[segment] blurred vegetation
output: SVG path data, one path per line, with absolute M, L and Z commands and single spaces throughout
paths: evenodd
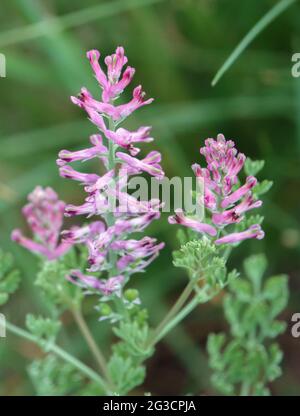
M 1 0 L 0 51 L 7 56 L 7 78 L 0 79 L 1 94 L 0 115 L 0 248 L 12 252 L 21 271 L 21 289 L 2 310 L 15 323 L 23 325 L 25 312 L 40 313 L 45 309 L 33 284 L 37 261 L 33 256 L 10 242 L 10 231 L 17 226 L 23 226 L 20 210 L 28 193 L 36 184 L 53 186 L 64 200 L 74 203 L 81 201 L 82 193 L 78 187 L 59 177 L 55 161 L 59 149 L 83 147 L 93 129 L 83 113 L 70 103 L 69 96 L 78 92 L 82 85 L 99 94 L 84 52 L 95 47 L 104 55 L 111 53 L 117 45 L 124 45 L 131 66 L 138 68 L 134 83 L 142 83 L 149 96 L 155 97 L 154 105 L 138 111 L 128 126 L 153 125 L 156 148 L 163 153 L 163 165 L 168 176 L 190 175 L 190 164 L 200 160 L 199 149 L 206 137 L 214 137 L 221 132 L 236 141 L 239 150 L 252 158 L 267 160 L 262 176 L 275 181 L 261 212 L 265 217 L 265 240 L 244 243 L 235 253 L 231 266 L 240 269 L 243 259 L 250 254 L 264 252 L 270 261 L 270 274 L 288 273 L 291 292 L 290 304 L 281 318 L 289 322 L 291 314 L 300 310 L 300 286 L 299 271 L 300 237 L 299 224 L 300 202 L 299 194 L 300 180 L 300 80 L 291 76 L 291 54 L 300 51 L 299 15 L 300 6 L 297 1 L 258 35 L 213 89 L 211 83 L 213 77 L 234 48 L 259 19 L 278 2 L 274 0 L 250 0 L 242 2 L 234 0 L 88 0 L 84 2 L 77 0 Z M 214 390 L 210 383 L 205 345 L 208 333 L 228 330 L 222 316 L 222 296 L 210 304 L 200 307 L 159 347 L 156 356 L 148 363 L 148 375 L 145 388 L 153 394 L 213 394 Z M 166 249 L 145 275 L 138 275 L 135 280 L 150 311 L 151 318 L 155 324 L 183 287 L 185 280 L 184 272 L 171 266 L 171 250 L 178 248 L 175 236 L 177 229 L 164 219 L 154 224 L 149 232 L 167 243 Z M 33 386 L 27 381 L 26 368 L 32 358 L 39 358 L 39 351 L 24 341 L 10 336 L 0 342 L 0 395 L 34 394 Z M 278 340 L 285 355 L 282 377 L 272 385 L 272 395 L 300 394 L 299 340 L 292 338 L 289 328 Z M 89 354 L 70 317 L 65 315 L 66 336 L 61 341 L 70 351 L 88 361 Z M 94 310 L 87 303 L 86 310 L 92 330 L 99 342 L 107 346 L 110 335 L 108 325 L 98 322 Z

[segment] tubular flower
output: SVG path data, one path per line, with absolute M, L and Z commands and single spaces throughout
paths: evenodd
M 255 199 L 252 190 L 257 183 L 257 179 L 252 176 L 248 176 L 244 185 L 238 186 L 239 181 L 238 176 L 245 163 L 246 159 L 245 155 L 238 152 L 232 140 L 226 140 L 222 134 L 218 134 L 217 140 L 210 138 L 205 141 L 205 146 L 200 149 L 200 153 L 206 158 L 207 167 L 203 168 L 198 164 L 194 164 L 192 168 L 196 177 L 203 182 L 203 200 L 204 206 L 209 214 L 208 221 L 201 222 L 194 218 L 186 217 L 183 212 L 177 210 L 174 216 L 169 217 L 169 223 L 174 224 L 181 224 L 196 231 L 207 235 L 214 239 L 216 244 L 231 244 L 239 242 L 246 239 L 253 238 L 261 239 L 265 236 L 259 224 L 252 225 L 247 231 L 239 232 L 225 233 L 224 228 L 238 223 L 242 223 L 245 218 L 245 213 L 261 206 L 263 202 Z
M 26 238 L 18 228 L 13 231 L 11 236 L 12 240 L 16 242 L 30 251 L 40 254 L 49 260 L 53 260 L 63 255 L 68 251 L 72 244 L 71 242 L 64 241 L 59 244 L 59 238 L 63 222 L 63 218 L 65 207 L 65 203 L 59 200 L 57 194 L 49 187 L 44 189 L 38 185 L 28 197 L 29 204 L 25 205 L 22 211 L 25 218 L 34 236 L 34 239 Z
M 131 233 L 141 232 L 154 220 L 160 217 L 159 209 L 161 205 L 159 200 L 142 201 L 127 193 L 128 177 L 145 172 L 160 179 L 165 175 L 160 165 L 161 157 L 160 152 L 152 151 L 142 159 L 135 158 L 140 151 L 136 144 L 144 142 L 148 143 L 154 140 L 151 136 L 151 127 L 141 127 L 134 131 L 129 131 L 117 125 L 140 107 L 151 103 L 153 99 L 146 100 L 141 86 L 134 88 L 132 100 L 126 104 L 116 105 L 116 101 L 132 80 L 135 71 L 132 67 L 123 68 L 128 63 L 122 47 L 117 47 L 115 54 L 105 58 L 106 72 L 102 69 L 99 62 L 100 52 L 93 50 L 87 53 L 91 66 L 102 92 L 102 100 L 96 100 L 87 89 L 83 87 L 78 97 L 71 97 L 72 102 L 84 110 L 92 123 L 98 128 L 99 133 L 90 137 L 92 147 L 75 151 L 61 150 L 57 162 L 62 177 L 78 181 L 82 184 L 87 195 L 83 204 L 78 206 L 69 204 L 65 208 L 65 216 L 84 215 L 88 217 L 101 216 L 101 220 L 97 220 L 81 227 L 77 227 L 61 232 L 64 239 L 68 244 L 84 243 L 88 250 L 88 271 L 95 273 L 107 273 L 107 280 L 84 274 L 77 270 L 72 271 L 68 279 L 75 283 L 94 289 L 103 294 L 120 293 L 120 289 L 133 273 L 144 271 L 148 264 L 155 259 L 164 245 L 151 238 L 147 237 L 137 240 L 130 238 Z M 106 173 L 102 176 L 91 173 L 82 173 L 72 168 L 69 163 L 89 160 L 98 157 L 102 162 Z
M 124 276 L 120 275 L 112 277 L 106 280 L 102 279 L 100 280 L 92 276 L 83 274 L 78 270 L 74 270 L 67 276 L 67 279 L 74 283 L 87 289 L 92 289 L 101 293 L 106 296 L 118 291 L 121 289 L 121 284 L 124 280 Z

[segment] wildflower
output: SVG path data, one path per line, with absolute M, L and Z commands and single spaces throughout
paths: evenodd
M 67 150 L 63 150 L 59 152 L 59 158 L 57 161 L 58 166 L 63 166 L 67 163 L 78 161 L 86 161 L 93 158 L 98 157 L 103 161 L 106 166 L 107 161 L 107 157 L 108 151 L 107 147 L 102 143 L 102 137 L 99 135 L 93 135 L 90 137 L 90 141 L 93 146 L 89 148 L 77 151 L 71 152 Z
M 164 173 L 160 165 L 161 157 L 160 152 L 152 151 L 142 159 L 136 158 L 140 151 L 136 144 L 150 142 L 154 140 L 150 135 L 151 127 L 145 125 L 132 132 L 117 125 L 140 107 L 150 104 L 154 99 L 146 99 L 141 86 L 134 88 L 132 99 L 128 103 L 117 105 L 116 100 L 132 80 L 135 70 L 130 67 L 125 68 L 127 58 L 122 47 L 118 47 L 114 54 L 105 58 L 106 72 L 102 69 L 99 62 L 100 54 L 97 50 L 88 51 L 87 56 L 102 92 L 102 100 L 96 100 L 86 88 L 82 88 L 79 95 L 71 98 L 72 102 L 84 110 L 90 120 L 98 129 L 100 134 L 91 136 L 92 147 L 75 151 L 61 150 L 57 163 L 62 177 L 81 182 L 87 195 L 83 204 L 78 206 L 69 204 L 65 207 L 65 216 L 84 215 L 88 217 L 101 216 L 101 220 L 94 221 L 81 227 L 74 227 L 62 233 L 64 241 L 72 243 L 84 243 L 88 250 L 88 271 L 108 274 L 106 280 L 84 274 L 75 270 L 68 278 L 72 281 L 106 294 L 118 292 L 132 274 L 143 271 L 157 256 L 164 245 L 149 237 L 135 240 L 129 237 L 132 232 L 141 232 L 154 220 L 160 217 L 159 209 L 161 205 L 159 200 L 141 201 L 126 192 L 128 176 L 146 172 L 158 178 L 162 178 Z M 98 157 L 103 163 L 106 173 L 102 176 L 91 173 L 81 173 L 69 166 L 71 162 L 89 160 Z
M 161 157 L 160 153 L 156 151 L 151 151 L 143 160 L 139 160 L 127 154 L 120 152 L 116 152 L 116 156 L 123 161 L 132 168 L 138 173 L 144 171 L 148 173 L 153 176 L 158 177 L 156 178 L 161 179 L 164 177 L 164 173 L 159 163 L 161 161 Z
M 114 276 L 106 280 L 102 279 L 103 280 L 99 280 L 92 276 L 86 275 L 82 273 L 78 270 L 72 270 L 69 275 L 66 276 L 71 282 L 88 289 L 93 289 L 102 293 L 102 294 L 107 296 L 119 291 L 121 287 L 121 283 L 123 282 L 124 278 L 122 275 Z
M 63 222 L 63 216 L 65 208 L 65 203 L 59 200 L 57 194 L 49 187 L 44 189 L 38 185 L 28 197 L 29 204 L 25 205 L 22 211 L 25 218 L 34 235 L 34 239 L 26 238 L 19 229 L 16 229 L 12 232 L 11 239 L 21 245 L 30 251 L 40 254 L 49 260 L 53 260 L 61 256 L 67 252 L 71 246 L 71 243 L 66 241 L 59 242 L 60 233 Z
M 228 243 L 233 244 L 242 241 L 246 239 L 254 238 L 259 239 L 263 239 L 265 234 L 262 230 L 260 225 L 257 224 L 252 226 L 247 230 L 243 232 L 237 233 L 233 233 L 225 236 L 215 241 L 216 244 L 224 244 Z
M 250 238 L 255 238 L 260 239 L 265 236 L 259 225 L 252 226 L 247 230 L 239 233 L 233 232 L 223 236 L 225 227 L 244 222 L 246 212 L 261 207 L 262 201 L 255 199 L 252 191 L 257 183 L 257 179 L 252 176 L 248 176 L 245 183 L 241 186 L 236 185 L 239 183 L 238 175 L 243 167 L 246 159 L 245 155 L 238 152 L 232 139 L 227 141 L 223 135 L 219 134 L 216 140 L 210 138 L 205 141 L 205 146 L 200 149 L 200 153 L 206 158 L 207 167 L 203 168 L 198 164 L 191 165 L 195 176 L 203 181 L 204 185 L 204 205 L 210 215 L 209 220 L 200 222 L 194 218 L 186 217 L 182 211 L 177 210 L 174 216 L 169 217 L 169 222 L 173 224 L 177 223 L 214 238 L 216 244 L 232 244 Z
M 180 209 L 175 210 L 176 214 L 173 216 L 169 217 L 169 223 L 172 224 L 180 224 L 193 229 L 194 230 L 198 232 L 208 234 L 212 236 L 216 236 L 217 232 L 215 228 L 214 227 L 210 225 L 205 223 L 201 223 L 197 220 L 186 217 Z

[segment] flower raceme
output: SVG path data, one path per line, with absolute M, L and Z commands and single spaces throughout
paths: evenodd
M 102 101 L 96 100 L 86 88 L 82 88 L 78 97 L 71 97 L 73 103 L 84 109 L 92 123 L 98 128 L 98 132 L 90 137 L 90 144 L 87 148 L 75 151 L 61 150 L 57 162 L 61 177 L 77 181 L 84 185 L 84 189 L 87 195 L 82 205 L 65 205 L 50 187 L 45 189 L 38 187 L 29 196 L 29 204 L 24 207 L 23 212 L 35 236 L 34 241 L 24 237 L 20 230 L 15 230 L 12 235 L 13 239 L 28 249 L 41 254 L 52 260 L 62 255 L 74 244 L 84 244 L 88 250 L 89 272 L 107 275 L 106 281 L 109 288 L 119 288 L 126 284 L 132 274 L 143 271 L 158 255 L 164 245 L 149 237 L 138 239 L 132 238 L 131 233 L 141 233 L 154 220 L 160 217 L 159 209 L 162 205 L 159 200 L 142 201 L 127 193 L 127 183 L 130 176 L 146 173 L 160 180 L 165 176 L 161 164 L 161 154 L 153 149 L 143 158 L 137 158 L 140 151 L 137 143 L 149 143 L 155 140 L 151 136 L 151 126 L 142 126 L 133 132 L 118 126 L 121 122 L 137 109 L 151 103 L 152 99 L 145 100 L 145 95 L 140 85 L 133 90 L 133 98 L 128 103 L 116 105 L 116 101 L 132 80 L 135 70 L 130 67 L 124 68 L 127 62 L 123 47 L 118 47 L 114 55 L 105 58 L 107 72 L 103 71 L 99 63 L 100 53 L 95 50 L 86 53 L 102 92 Z M 244 184 L 240 186 L 238 177 L 247 157 L 236 150 L 234 142 L 219 134 L 217 140 L 207 139 L 200 152 L 206 159 L 207 167 L 203 168 L 196 164 L 192 166 L 195 176 L 204 182 L 204 205 L 210 215 L 208 220 L 204 222 L 186 215 L 179 209 L 168 219 L 171 224 L 177 223 L 209 236 L 215 244 L 232 244 L 250 238 L 262 239 L 264 235 L 259 224 L 255 224 L 242 231 L 235 229 L 228 233 L 226 228 L 242 222 L 247 212 L 260 207 L 262 202 L 254 197 L 253 189 L 257 183 L 256 177 L 248 176 Z M 74 269 L 68 278 L 73 282 L 106 294 L 110 291 L 105 287 L 105 279 L 97 280 L 96 276 L 90 276 Z M 105 173 L 101 176 L 97 173 L 84 173 L 76 170 L 69 164 L 78 161 L 84 162 L 93 159 L 99 159 L 103 166 Z M 69 217 L 83 215 L 89 218 L 100 217 L 88 223 L 62 231 L 63 242 L 59 243 L 59 236 L 62 225 L 63 213 Z
M 73 282 L 104 294 L 119 293 L 121 288 L 133 273 L 142 272 L 157 256 L 164 245 L 149 237 L 145 237 L 139 240 L 130 238 L 130 233 L 140 233 L 154 220 L 160 217 L 159 208 L 161 203 L 157 200 L 140 201 L 126 192 L 128 177 L 145 172 L 157 178 L 163 178 L 164 173 L 160 165 L 161 157 L 160 152 L 152 151 L 142 159 L 136 158 L 141 149 L 135 146 L 139 143 L 148 143 L 154 140 L 150 135 L 151 127 L 143 126 L 132 132 L 117 126 L 135 110 L 151 103 L 153 99 L 146 100 L 141 86 L 136 87 L 133 92 L 133 98 L 126 104 L 116 105 L 115 102 L 132 80 L 135 70 L 129 66 L 124 70 L 127 60 L 122 47 L 118 47 L 113 55 L 105 58 L 107 72 L 103 71 L 99 63 L 100 53 L 94 49 L 86 54 L 102 92 L 102 101 L 96 100 L 86 88 L 82 88 L 78 97 L 71 97 L 72 101 L 86 112 L 91 122 L 98 128 L 99 132 L 90 137 L 91 147 L 77 151 L 62 150 L 57 161 L 61 177 L 78 181 L 82 184 L 87 195 L 83 204 L 79 206 L 67 205 L 65 209 L 65 216 L 84 215 L 88 217 L 98 216 L 102 218 L 81 227 L 74 227 L 61 233 L 67 244 L 84 243 L 88 249 L 89 272 L 106 274 L 108 278 L 100 280 L 93 276 L 85 274 L 78 270 L 73 270 L 67 278 Z M 79 172 L 69 165 L 73 162 L 89 160 L 99 158 L 106 172 L 102 175 Z M 112 205 L 113 199 L 117 206 Z
M 25 205 L 22 211 L 25 218 L 34 235 L 34 239 L 30 239 L 24 236 L 19 229 L 15 229 L 12 233 L 12 240 L 17 242 L 19 244 L 32 252 L 40 254 L 49 260 L 53 260 L 61 256 L 67 252 L 71 246 L 71 243 L 66 241 L 59 242 L 60 233 L 63 222 L 63 218 L 65 207 L 65 203 L 59 200 L 57 195 L 54 190 L 49 187 L 44 189 L 38 185 L 28 197 L 29 204 Z
M 229 234 L 225 231 L 226 227 L 243 221 L 245 217 L 245 213 L 262 205 L 262 201 L 255 199 L 252 191 L 257 183 L 257 179 L 252 176 L 248 176 L 244 185 L 238 186 L 239 183 L 238 176 L 245 163 L 246 158 L 244 154 L 238 152 L 232 140 L 226 140 L 222 134 L 218 134 L 217 140 L 210 138 L 205 141 L 205 146 L 200 149 L 200 153 L 206 158 L 207 168 L 201 168 L 199 164 L 194 164 L 192 168 L 196 177 L 203 181 L 204 185 L 204 205 L 210 215 L 208 222 L 201 222 L 196 219 L 185 216 L 182 210 L 176 210 L 175 215 L 168 218 L 169 222 L 173 224 L 177 223 L 209 236 L 214 239 L 215 244 L 233 244 L 251 238 L 261 239 L 265 236 L 259 224 L 252 225 L 250 228 L 242 232 L 233 232 Z

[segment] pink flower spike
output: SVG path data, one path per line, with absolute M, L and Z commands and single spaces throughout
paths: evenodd
M 84 287 L 92 288 L 98 290 L 99 290 L 100 281 L 97 279 L 95 277 L 83 274 L 81 271 L 77 270 L 71 270 L 69 275 L 66 275 L 66 279 L 75 284 L 79 286 Z
M 164 177 L 164 173 L 159 163 L 161 160 L 161 154 L 156 151 L 151 151 L 143 160 L 139 160 L 127 154 L 120 152 L 116 152 L 116 156 L 123 161 L 132 168 L 136 169 L 137 173 L 144 171 L 148 172 L 149 174 L 158 178 L 158 179 L 162 179 Z
M 262 206 L 262 202 L 261 200 L 257 200 L 255 201 L 250 191 L 246 196 L 244 200 L 238 205 L 236 206 L 234 210 L 235 210 L 236 214 L 240 215 L 250 210 L 261 207 Z
M 98 175 L 94 174 L 88 174 L 79 172 L 75 170 L 70 166 L 66 165 L 59 167 L 60 176 L 64 178 L 75 180 L 81 182 L 82 184 L 89 185 L 96 183 L 99 178 L 100 178 Z
M 115 54 L 106 57 L 104 61 L 107 66 L 108 72 L 108 77 L 111 83 L 111 84 L 115 84 L 119 79 L 120 78 L 123 67 L 127 64 L 128 60 L 126 56 L 125 55 L 124 48 L 122 47 L 117 47 Z
M 96 181 L 89 186 L 88 186 L 84 189 L 89 193 L 94 193 L 97 191 L 107 191 L 109 187 L 109 186 L 114 187 L 115 187 L 114 174 L 114 170 L 110 170 L 101 177 L 98 177 Z
M 20 230 L 14 230 L 12 233 L 12 239 L 27 249 L 35 253 L 38 253 L 44 256 L 49 260 L 55 259 L 66 253 L 70 248 L 72 244 L 64 242 L 59 245 L 59 236 L 62 225 L 65 206 L 64 202 L 59 200 L 57 194 L 50 188 L 43 188 L 38 185 L 28 197 L 29 202 L 22 210 L 28 224 L 31 229 L 34 236 L 37 241 L 24 237 Z
M 251 190 L 257 183 L 257 179 L 253 176 L 249 176 L 248 178 L 247 176 L 246 182 L 245 184 L 230 195 L 225 198 L 224 199 L 221 204 L 222 209 L 223 208 L 227 208 L 228 206 L 233 204 L 239 200 Z
M 104 114 L 111 117 L 115 120 L 117 120 L 121 117 L 118 108 L 109 103 L 104 102 L 100 102 L 94 99 L 91 94 L 86 88 L 82 88 L 80 94 L 76 97 L 72 96 L 71 101 L 78 106 L 83 109 L 87 112 L 89 116 L 91 121 L 100 128 L 103 122 L 99 116 L 101 115 L 97 113 Z
M 189 228 L 191 228 L 198 232 L 208 234 L 212 236 L 216 236 L 217 232 L 215 228 L 211 225 L 205 223 L 201 223 L 196 220 L 189 218 L 185 217 L 181 209 L 177 209 L 174 216 L 169 216 L 168 220 L 170 224 L 180 224 Z
M 114 132 L 110 130 L 105 130 L 105 134 L 108 139 L 110 139 L 116 144 L 128 150 L 132 156 L 135 156 L 140 150 L 134 147 L 133 148 L 133 143 L 142 142 L 146 142 L 148 143 L 153 141 L 154 139 L 151 137 L 149 135 L 151 128 L 149 127 L 140 127 L 137 131 L 131 132 L 123 128 L 119 128 Z
M 52 260 L 55 258 L 54 253 L 54 251 L 49 250 L 47 247 L 34 241 L 23 236 L 22 232 L 18 229 L 15 229 L 11 234 L 11 239 L 28 250 L 35 253 L 40 254 L 47 258 L 48 260 Z
M 212 216 L 212 221 L 215 225 L 219 226 L 230 225 L 228 224 L 239 223 L 242 219 L 242 217 L 238 215 L 235 211 L 235 209 L 231 209 L 233 210 L 224 211 L 223 213 L 214 213 Z
M 64 241 L 75 243 L 81 243 L 85 242 L 88 238 L 96 236 L 104 232 L 105 230 L 105 224 L 101 221 L 95 221 L 83 227 L 74 227 L 69 230 L 65 230 L 61 232 L 61 235 Z
M 110 86 L 109 92 L 106 97 L 110 100 L 117 98 L 131 82 L 135 73 L 135 69 L 130 67 L 128 67 L 125 71 L 121 80 L 115 84 Z
M 125 280 L 123 275 L 119 275 L 111 277 L 109 279 L 105 280 L 101 280 L 101 291 L 102 291 L 104 295 L 108 296 L 114 293 L 118 293 L 121 289 L 122 285 L 122 282 Z
M 244 240 L 249 239 L 255 238 L 259 240 L 263 239 L 265 235 L 259 224 L 257 224 L 252 226 L 247 230 L 243 232 L 229 234 L 221 238 L 216 240 L 215 244 L 221 245 L 219 244 L 234 244 Z
M 92 146 L 81 150 L 74 151 L 62 150 L 57 161 L 61 176 L 76 180 L 84 184 L 84 189 L 87 194 L 83 205 L 63 205 L 62 209 L 67 217 L 76 215 L 101 216 L 103 221 L 95 221 L 81 227 L 73 227 L 62 232 L 63 244 L 73 244 L 82 243 L 88 248 L 88 272 L 101 272 L 108 276 L 108 280 L 99 280 L 92 276 L 87 275 L 75 270 L 69 280 L 106 295 L 117 292 L 125 278 L 120 270 L 118 276 L 113 275 L 122 263 L 127 280 L 132 273 L 142 271 L 157 255 L 163 244 L 157 244 L 156 240 L 146 237 L 140 240 L 129 239 L 129 233 L 142 232 L 154 219 L 159 218 L 162 205 L 158 199 L 141 201 L 126 192 L 128 176 L 146 172 L 159 178 L 163 177 L 164 173 L 160 165 L 161 157 L 160 152 L 151 152 L 142 160 L 134 159 L 140 150 L 134 143 L 151 142 L 150 127 L 141 127 L 134 132 L 119 127 L 120 123 L 136 109 L 151 103 L 154 99 L 146 99 L 141 85 L 134 89 L 132 98 L 128 103 L 115 106 L 114 102 L 132 80 L 136 69 L 129 66 L 125 68 L 127 61 L 123 48 L 119 46 L 114 54 L 105 58 L 107 71 L 102 70 L 99 62 L 100 54 L 96 49 L 86 53 L 96 77 L 102 89 L 102 100 L 97 100 L 86 88 L 82 88 L 79 95 L 71 98 L 72 102 L 85 111 L 89 119 L 99 130 L 101 135 L 93 135 L 90 139 Z M 69 164 L 76 161 L 84 161 L 99 157 L 104 163 L 105 173 L 101 176 L 95 174 L 83 173 L 74 170 Z M 109 143 L 109 148 L 102 143 L 102 134 Z M 118 148 L 126 149 L 129 154 L 121 152 L 116 154 Z M 110 253 L 115 251 L 115 258 L 112 263 Z M 33 222 L 33 226 L 39 231 L 40 225 Z
M 116 221 L 115 226 L 115 231 L 116 235 L 119 235 L 124 232 L 140 232 L 144 230 L 153 220 L 160 218 L 160 213 L 158 210 L 157 212 L 153 212 L 147 213 L 136 218 L 134 218 L 126 220 L 120 219 Z
M 119 118 L 124 119 L 134 112 L 136 110 L 141 107 L 152 103 L 155 99 L 151 98 L 145 101 L 144 98 L 146 93 L 142 91 L 142 86 L 139 86 L 134 89 L 133 93 L 133 97 L 131 101 L 129 103 L 116 107 L 117 112 L 119 115 L 120 116 L 114 119 L 118 119 Z
M 66 217 L 70 217 L 80 215 L 86 215 L 90 216 L 91 215 L 96 214 L 95 208 L 91 202 L 85 202 L 85 203 L 79 206 L 71 205 L 73 204 L 68 204 L 65 209 L 65 215 Z
M 58 166 L 62 166 L 66 164 L 66 163 L 70 163 L 76 161 L 86 161 L 96 157 L 103 158 L 107 159 L 107 155 L 108 151 L 107 147 L 102 144 L 102 138 L 98 135 L 101 140 L 97 144 L 92 147 L 72 152 L 67 150 L 62 150 L 58 153 L 59 158 L 57 161 Z M 91 140 L 95 140 L 92 137 Z
M 239 153 L 237 157 L 237 158 L 232 157 L 232 161 L 230 164 L 229 160 L 227 163 L 228 167 L 228 176 L 236 176 L 240 172 L 244 165 L 246 160 L 246 156 L 244 154 L 240 153 Z
M 120 275 L 112 277 L 106 280 L 99 280 L 95 277 L 83 274 L 80 270 L 72 270 L 69 275 L 66 276 L 67 280 L 77 285 L 84 287 L 88 289 L 93 289 L 102 293 L 102 294 L 107 296 L 118 292 L 121 288 L 121 284 L 124 280 L 124 276 Z
M 100 56 L 100 52 L 97 50 L 92 50 L 87 52 L 87 57 L 89 60 L 92 68 L 95 74 L 95 76 L 100 85 L 103 89 L 103 90 L 107 90 L 109 86 L 107 78 L 105 74 L 101 68 L 99 62 Z

